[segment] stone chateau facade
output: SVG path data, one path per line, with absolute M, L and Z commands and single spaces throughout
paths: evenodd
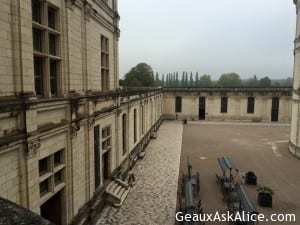
M 151 132 L 157 129 L 161 121 L 162 109 L 162 93 L 160 89 L 150 89 L 143 91 L 120 92 L 118 86 L 119 79 L 118 68 L 118 43 L 120 32 L 118 26 L 119 17 L 116 0 L 72 0 L 68 1 L 54 0 L 1 0 L 0 9 L 0 169 L 0 196 L 15 202 L 58 224 L 84 224 L 89 222 L 91 217 L 104 203 L 103 192 L 112 177 L 123 178 L 131 166 L 137 153 L 149 142 Z
M 289 122 L 292 105 L 295 122 L 295 107 L 299 96 L 294 93 L 291 101 L 292 88 L 248 89 L 170 89 L 152 88 L 121 91 L 118 86 L 119 74 L 118 62 L 119 18 L 117 0 L 1 0 L 0 15 L 0 183 L 0 196 L 16 203 L 58 224 L 89 224 L 92 218 L 105 204 L 104 191 L 113 178 L 124 179 L 134 164 L 138 155 L 145 147 L 153 134 L 162 122 L 163 116 L 167 119 L 184 119 L 270 121 Z M 292 125 L 291 146 L 298 145 L 293 134 L 296 128 Z M 294 88 L 299 86 L 296 80 Z

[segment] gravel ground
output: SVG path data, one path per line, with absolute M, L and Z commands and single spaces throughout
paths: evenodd
M 179 174 L 180 157 L 182 138 L 182 131 L 183 127 L 181 122 L 171 122 L 165 121 L 159 129 L 157 139 L 152 140 L 146 149 L 146 154 L 143 160 L 139 161 L 133 171 L 134 171 L 137 182 L 128 195 L 126 200 L 120 208 L 114 208 L 110 206 L 106 206 L 97 219 L 97 225 L 114 225 L 118 224 L 123 225 L 163 225 L 174 224 L 176 207 L 178 172 Z

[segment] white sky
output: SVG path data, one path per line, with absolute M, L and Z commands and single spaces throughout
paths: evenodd
M 247 78 L 255 74 L 259 77 L 268 76 L 272 78 L 284 78 L 293 75 L 293 42 L 295 38 L 296 10 L 292 0 L 253 0 L 249 1 L 241 0 L 119 0 L 120 23 L 121 35 L 119 44 L 120 50 L 120 78 L 139 62 L 146 62 L 159 74 L 178 71 L 180 75 L 184 71 L 202 74 L 209 74 L 216 80 L 222 73 L 231 72 L 238 72 L 242 78 Z

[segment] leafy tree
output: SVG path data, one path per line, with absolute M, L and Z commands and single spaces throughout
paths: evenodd
M 270 87 L 271 85 L 271 78 L 270 80 L 267 76 L 265 77 L 260 79 L 259 82 L 259 86 L 262 87 Z
M 124 82 L 126 86 L 131 87 L 143 87 L 154 86 L 154 76 L 152 68 L 148 64 L 144 63 L 139 63 L 134 67 L 125 75 L 125 79 Z
M 219 79 L 218 81 L 218 85 L 222 87 L 238 87 L 242 85 L 242 81 L 240 77 L 237 73 L 225 73 L 227 74 L 222 74 Z
M 212 86 L 212 83 L 210 75 L 207 75 L 205 74 L 201 76 L 199 80 L 198 85 L 200 87 L 208 87 Z
M 141 82 L 135 77 L 130 81 L 130 85 L 127 86 L 129 87 L 142 87 L 143 86 Z

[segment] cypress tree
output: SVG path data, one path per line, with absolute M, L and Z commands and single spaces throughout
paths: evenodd
M 199 79 L 198 72 L 196 72 L 195 85 L 197 88 L 199 85 Z
M 190 77 L 190 81 L 189 86 L 192 87 L 194 86 L 194 84 L 192 72 L 191 71 Z

